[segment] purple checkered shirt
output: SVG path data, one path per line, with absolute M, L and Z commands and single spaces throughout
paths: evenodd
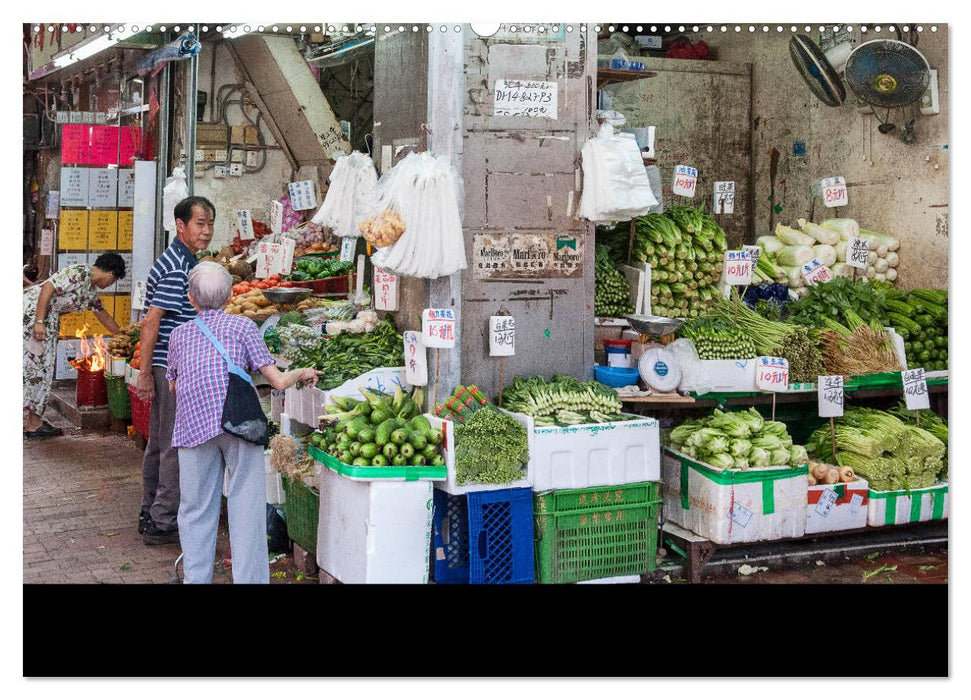
M 223 358 L 194 322 L 187 322 L 173 330 L 169 339 L 167 379 L 176 382 L 176 413 L 172 441 L 172 447 L 195 447 L 223 433 L 220 420 L 228 386 L 228 372 Z M 207 310 L 198 315 L 225 348 L 235 364 L 247 371 L 253 372 L 274 362 L 255 323 L 248 318 L 227 314 L 220 310 Z

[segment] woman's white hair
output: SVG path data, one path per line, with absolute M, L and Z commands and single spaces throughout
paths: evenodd
M 229 272 L 222 266 L 213 262 L 200 262 L 190 272 L 188 276 L 189 291 L 192 296 L 193 300 L 200 310 L 222 309 L 230 298 L 232 290 L 232 278 Z

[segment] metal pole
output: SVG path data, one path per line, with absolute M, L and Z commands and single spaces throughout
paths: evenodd
M 159 146 L 157 156 L 156 187 L 155 228 L 155 248 L 153 260 L 169 245 L 163 226 L 163 194 L 164 184 L 168 171 L 168 159 L 170 144 L 169 132 L 170 126 L 170 85 L 171 67 L 167 64 L 162 69 L 159 81 L 159 100 L 160 104 L 158 130 Z
M 197 112 L 198 80 L 198 54 L 190 57 L 189 72 L 189 83 L 187 93 L 186 118 L 186 147 L 187 159 L 186 174 L 187 186 L 189 197 L 194 195 L 195 160 L 196 140 Z

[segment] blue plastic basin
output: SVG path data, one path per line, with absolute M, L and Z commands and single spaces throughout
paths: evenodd
M 637 384 L 639 377 L 639 368 L 630 368 L 614 367 L 595 365 L 595 377 L 598 382 L 614 388 Z

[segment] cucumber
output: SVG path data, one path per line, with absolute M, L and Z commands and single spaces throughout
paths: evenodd
M 423 455 L 417 454 L 410 459 L 411 466 L 424 466 L 427 461 Z
M 353 466 L 370 466 L 370 460 L 363 457 L 356 457 L 353 462 Z
M 420 431 L 426 434 L 432 430 L 430 423 L 426 417 L 419 415 L 411 419 L 410 424 L 410 428 L 413 430 Z
M 422 450 L 427 446 L 428 442 L 424 434 L 413 430 L 408 436 L 408 442 L 418 451 Z
M 419 452 L 428 460 L 433 458 L 439 454 L 438 448 L 436 445 L 428 444 Z
M 380 467 L 388 466 L 389 462 L 382 454 L 378 454 L 373 457 L 371 461 L 371 466 Z
M 369 443 L 374 442 L 375 435 L 375 431 L 370 428 L 363 430 L 359 432 L 358 436 L 358 440 L 361 444 L 365 444 Z
M 407 466 L 408 462 L 408 458 L 403 455 L 399 453 L 400 454 L 395 455 L 391 462 L 395 466 Z
M 430 464 L 433 466 L 445 466 L 445 458 L 441 455 L 436 455 L 431 459 Z
M 378 444 L 374 443 L 369 443 L 361 446 L 359 455 L 367 460 L 373 459 L 379 452 L 380 448 Z
M 408 440 L 409 434 L 406 430 L 402 429 L 397 429 L 391 433 L 390 438 L 390 442 L 396 445 L 400 445 Z
M 399 427 L 396 420 L 391 418 L 381 423 L 375 431 L 375 442 L 379 445 L 383 446 L 389 442 L 391 433 Z
M 433 429 L 426 432 L 425 435 L 428 442 L 433 445 L 440 445 L 444 438 L 442 430 Z
M 407 459 L 409 459 L 415 455 L 415 450 L 413 446 L 409 443 L 405 443 L 400 446 L 399 454 L 402 455 Z
M 350 443 L 348 450 L 352 456 L 356 457 L 360 455 L 360 450 L 362 446 L 362 442 L 355 441 Z
M 909 305 L 902 301 L 897 301 L 887 300 L 885 303 L 886 311 L 900 314 L 907 317 L 913 317 L 913 310 Z
M 350 451 L 343 451 L 338 455 L 338 459 L 345 464 L 350 464 L 354 458 L 354 455 L 351 454 Z
M 378 426 L 385 421 L 390 417 L 389 413 L 383 409 L 374 409 L 370 415 L 371 424 L 374 426 Z

